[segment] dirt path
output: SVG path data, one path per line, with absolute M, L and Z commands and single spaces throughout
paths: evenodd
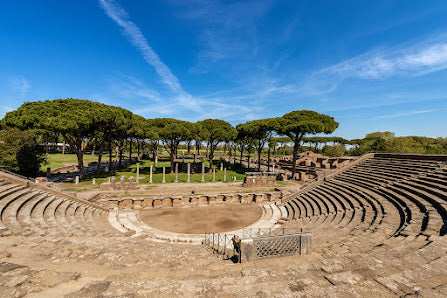
M 141 211 L 140 216 L 141 220 L 151 226 L 162 230 L 180 233 L 199 234 L 199 233 L 232 231 L 249 225 L 257 221 L 262 215 L 262 209 L 256 204 L 250 204 L 248 205 L 222 206 L 215 206 L 191 208 L 179 208 L 165 209 L 147 210 Z

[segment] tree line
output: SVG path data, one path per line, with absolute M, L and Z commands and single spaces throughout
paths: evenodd
M 219 119 L 207 119 L 196 122 L 191 122 L 170 118 L 163 118 L 147 119 L 123 108 L 86 100 L 68 98 L 63 99 L 29 102 L 24 103 L 17 109 L 6 114 L 1 123 L 3 129 L 12 128 L 17 128 L 23 131 L 33 131 L 38 134 L 53 134 L 62 138 L 76 155 L 81 178 L 85 175 L 83 159 L 87 149 L 95 146 L 98 150 L 97 172 L 102 161 L 102 155 L 105 150 L 109 150 L 109 162 L 111 162 L 111 154 L 113 146 L 118 146 L 119 150 L 120 162 L 126 142 L 131 146 L 136 141 L 139 153 L 147 149 L 155 155 L 159 144 L 163 145 L 170 157 L 172 171 L 180 143 L 185 143 L 189 146 L 194 142 L 198 151 L 203 142 L 207 144 L 208 152 L 208 158 L 211 165 L 217 145 L 224 142 L 232 152 L 240 151 L 241 157 L 247 148 L 256 148 L 259 162 L 264 147 L 268 142 L 274 143 L 273 136 L 281 136 L 289 139 L 293 146 L 292 155 L 295 162 L 300 147 L 306 135 L 319 133 L 330 134 L 340 125 L 330 116 L 307 110 L 289 112 L 281 117 L 250 121 L 233 127 L 230 123 Z M 132 148 L 128 151 L 132 154 Z

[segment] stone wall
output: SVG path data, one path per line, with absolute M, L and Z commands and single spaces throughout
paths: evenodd
M 121 209 L 131 209 L 154 208 L 170 208 L 174 207 L 179 208 L 184 208 L 200 206 L 213 206 L 222 205 L 245 204 L 264 202 L 280 202 L 282 197 L 282 192 L 274 192 L 270 193 L 257 194 L 253 193 L 243 194 L 226 194 L 204 195 L 176 197 L 154 198 L 119 198 L 101 199 L 97 201 L 106 207 L 111 208 L 119 207 Z
M 243 185 L 245 187 L 249 187 L 256 186 L 254 187 L 263 186 L 272 186 L 276 185 L 276 173 L 264 173 L 266 174 L 260 173 L 246 173 L 246 174 Z

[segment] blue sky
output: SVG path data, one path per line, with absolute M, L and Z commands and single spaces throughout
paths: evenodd
M 280 116 L 292 110 L 310 109 L 333 116 L 341 124 L 334 134 L 350 139 L 363 137 L 366 133 L 389 130 L 401 135 L 447 136 L 447 1 L 378 1 L 274 1 L 128 0 L 26 1 L 17 0 L 0 2 L 0 116 L 28 101 L 73 97 L 98 101 L 127 108 L 145 117 L 172 117 L 192 121 L 210 118 L 220 118 L 236 124 L 250 120 Z

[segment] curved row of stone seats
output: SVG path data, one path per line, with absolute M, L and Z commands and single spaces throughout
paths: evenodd
M 62 194 L 58 194 L 54 191 L 50 190 L 46 191 L 43 187 L 33 187 L 33 184 L 20 181 L 14 178 L 14 180 L 6 179 L 0 179 L 0 231 L 2 236 L 15 235 L 22 235 L 26 236 L 30 235 L 73 236 L 118 236 L 123 234 L 110 226 L 108 219 L 108 211 L 77 199 L 72 199 Z
M 429 244 L 429 240 L 438 235 L 443 236 L 447 231 L 447 175 L 446 162 L 435 160 L 426 160 L 390 158 L 380 156 L 368 159 L 298 195 L 285 203 L 289 216 L 288 226 L 292 225 L 306 227 L 312 230 L 317 238 L 329 230 L 333 236 L 330 240 L 320 238 L 320 247 L 326 247 L 326 252 L 334 253 L 334 248 L 354 250 L 385 246 L 398 247 L 412 239 L 424 239 L 422 243 Z M 364 244 L 369 242 L 370 246 Z
M 417 178 L 425 172 L 422 172 L 418 175 L 414 175 L 405 179 L 396 180 L 381 180 L 375 175 L 370 173 L 366 174 L 362 174 L 357 172 L 351 173 L 347 172 L 340 175 L 335 179 L 340 179 L 349 180 L 353 183 L 361 184 L 371 189 L 378 188 L 386 189 L 390 192 L 399 194 L 404 197 L 416 203 L 422 204 L 424 209 L 428 210 L 428 214 L 432 216 L 432 226 L 438 226 L 439 222 L 443 226 L 438 230 L 441 235 L 445 234 L 446 230 L 446 225 L 441 223 L 447 218 L 447 213 L 445 208 L 443 205 L 442 192 L 436 192 L 435 189 L 425 188 L 429 193 L 420 189 L 424 187 L 417 182 Z M 406 181 L 410 181 L 416 179 L 413 183 L 413 187 Z M 436 215 L 437 212 L 440 215 Z

